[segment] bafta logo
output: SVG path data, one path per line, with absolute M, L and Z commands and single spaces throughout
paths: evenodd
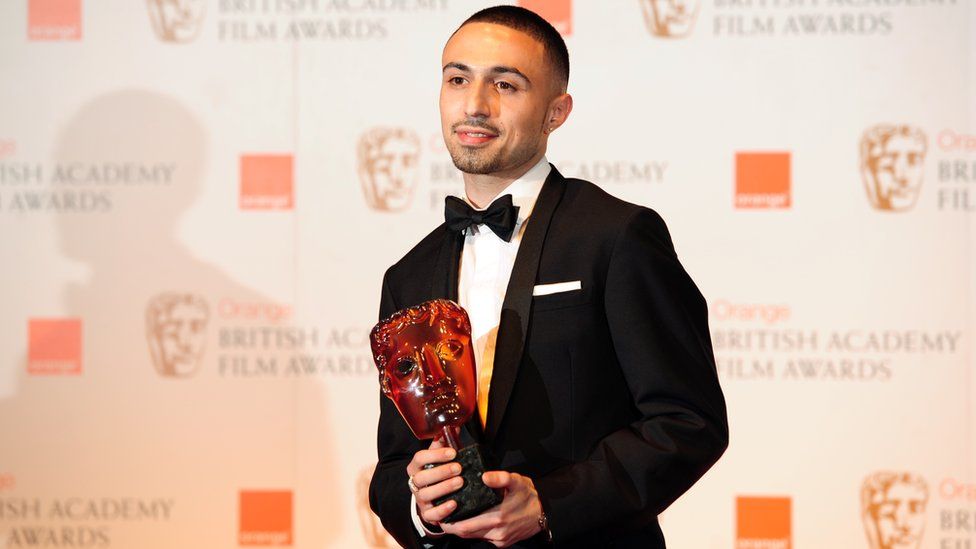
M 650 32 L 655 36 L 665 38 L 683 38 L 691 34 L 699 9 L 699 0 L 640 0 L 645 22 Z
M 409 207 L 417 176 L 420 141 L 414 132 L 399 128 L 375 128 L 363 134 L 358 143 L 358 160 L 360 181 L 368 205 L 374 209 L 384 211 L 399 211 Z
M 146 0 L 152 26 L 158 38 L 164 42 L 183 43 L 192 41 L 199 33 L 201 27 L 206 4 L 206 0 Z
M 919 549 L 925 525 L 925 515 L 929 494 L 927 483 L 918 475 L 907 472 L 890 472 L 884 471 L 874 473 L 866 478 L 861 488 L 861 504 L 862 518 L 871 549 Z
M 186 377 L 195 373 L 199 368 L 206 340 L 206 329 L 209 318 L 209 310 L 205 302 L 200 298 L 191 294 L 166 293 L 158 296 L 151 300 L 146 311 L 147 338 L 151 356 L 156 369 L 160 375 L 167 377 Z
M 927 140 L 925 135 L 919 130 L 906 125 L 893 125 L 881 124 L 868 129 L 863 135 L 860 146 L 860 167 L 862 179 L 871 205 L 877 209 L 885 211 L 903 211 L 911 209 L 917 201 L 923 183 L 924 163 L 927 150 Z

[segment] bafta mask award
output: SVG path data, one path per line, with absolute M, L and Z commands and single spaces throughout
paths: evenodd
M 501 502 L 501 495 L 484 485 L 480 477 L 485 470 L 484 455 L 478 444 L 460 448 L 460 428 L 473 415 L 476 404 L 476 373 L 474 355 L 472 350 L 470 321 L 465 310 L 452 301 L 439 299 L 401 310 L 376 325 L 369 336 L 383 394 L 390 398 L 416 437 L 422 440 L 441 437 L 458 452 L 455 459 L 462 467 L 463 488 L 436 501 L 437 505 L 452 498 L 458 506 L 444 522 L 453 522 L 473 516 Z

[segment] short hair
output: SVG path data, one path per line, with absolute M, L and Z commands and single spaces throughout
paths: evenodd
M 477 12 L 464 21 L 455 32 L 466 25 L 472 23 L 488 23 L 501 25 L 525 33 L 542 44 L 549 62 L 554 68 L 558 83 L 561 89 L 565 90 L 568 84 L 569 76 L 569 56 L 566 44 L 559 32 L 547 21 L 533 11 L 518 6 L 500 5 L 483 9 Z

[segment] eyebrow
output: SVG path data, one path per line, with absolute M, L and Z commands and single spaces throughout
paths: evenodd
M 503 74 L 512 74 L 524 80 L 527 84 L 531 84 L 531 80 L 523 73 L 514 67 L 502 66 L 495 66 L 490 69 L 489 72 L 494 75 Z M 470 67 L 464 64 L 456 62 L 450 62 L 443 67 L 442 72 L 444 72 L 451 68 L 453 68 L 463 72 L 473 72 Z

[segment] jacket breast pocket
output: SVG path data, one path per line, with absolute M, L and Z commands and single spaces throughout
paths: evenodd
M 576 306 L 583 305 L 589 302 L 591 297 L 591 291 L 584 283 L 580 289 L 574 289 L 541 295 L 534 295 L 532 299 L 532 309 L 533 313 L 543 311 L 563 309 Z

